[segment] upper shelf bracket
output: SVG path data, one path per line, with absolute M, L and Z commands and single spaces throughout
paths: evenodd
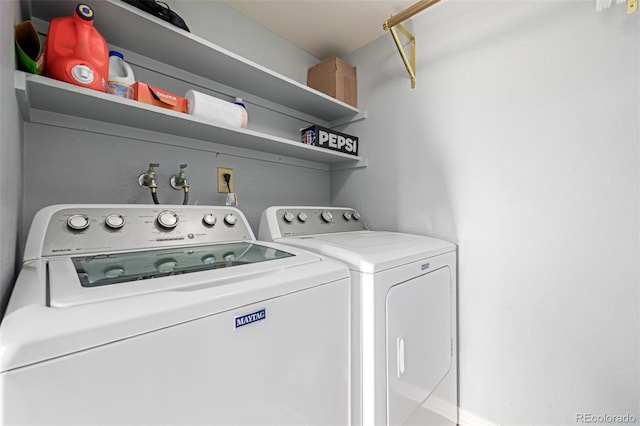
M 396 15 L 391 15 L 384 21 L 382 26 L 385 31 L 389 30 L 411 79 L 411 89 L 415 88 L 416 82 L 416 41 L 414 35 L 409 32 L 401 23 L 427 8 L 439 2 L 441 0 L 421 0 L 414 4 Z M 411 58 L 409 59 L 397 34 L 396 27 L 406 36 L 409 41 Z
M 411 79 L 411 88 L 414 89 L 416 84 L 416 41 L 414 35 L 409 32 L 402 24 L 397 24 L 396 26 L 389 28 L 393 39 L 400 54 L 402 60 Z M 407 58 L 407 55 L 395 29 L 397 28 L 405 35 L 409 41 L 410 53 L 410 59 Z

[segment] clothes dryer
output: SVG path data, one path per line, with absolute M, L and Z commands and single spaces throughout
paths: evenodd
M 370 231 L 358 211 L 349 208 L 274 206 L 264 210 L 261 219 L 258 238 L 308 250 L 343 261 L 349 268 L 351 277 L 352 391 L 352 425 L 456 425 L 458 420 L 456 323 L 456 245 L 429 237 L 393 232 Z
M 0 330 L 0 424 L 129 425 L 233 425 L 237 424 L 308 425 L 348 424 L 349 420 L 349 291 L 349 272 L 342 263 L 289 246 L 257 241 L 243 214 L 235 208 L 196 206 L 87 205 L 62 205 L 44 208 L 34 218 L 25 248 L 25 259 Z

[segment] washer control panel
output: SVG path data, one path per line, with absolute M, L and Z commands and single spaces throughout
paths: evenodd
M 238 209 L 230 207 L 208 206 L 147 206 L 125 205 L 101 206 L 82 205 L 78 206 L 63 206 L 58 210 L 50 208 L 42 210 L 50 212 L 48 217 L 37 216 L 33 220 L 47 220 L 41 256 L 68 255 L 138 249 L 149 249 L 173 246 L 248 240 L 254 240 L 255 238 L 245 217 Z
M 299 236 L 340 232 L 347 232 L 369 230 L 358 212 L 352 209 L 348 208 L 316 207 L 311 208 L 307 207 L 283 207 L 266 211 L 265 214 L 275 216 L 268 219 L 273 223 L 276 223 L 281 235 L 285 237 Z

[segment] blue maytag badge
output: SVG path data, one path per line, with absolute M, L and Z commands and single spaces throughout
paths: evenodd
M 266 310 L 262 308 L 261 310 L 235 317 L 234 319 L 235 327 L 236 328 L 242 327 L 265 319 L 266 317 Z

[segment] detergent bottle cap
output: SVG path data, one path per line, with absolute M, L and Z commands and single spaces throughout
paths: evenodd
M 240 97 L 236 97 L 234 103 L 238 105 L 244 107 L 242 108 L 246 108 L 246 107 L 243 102 L 243 101 Z
M 109 57 L 114 56 L 121 58 L 119 59 L 124 59 L 124 57 L 122 53 L 118 51 L 112 50 L 114 51 L 109 51 Z
M 93 21 L 94 17 L 94 13 L 91 7 L 86 4 L 82 3 L 81 3 L 76 6 L 76 15 L 82 19 L 86 21 Z

